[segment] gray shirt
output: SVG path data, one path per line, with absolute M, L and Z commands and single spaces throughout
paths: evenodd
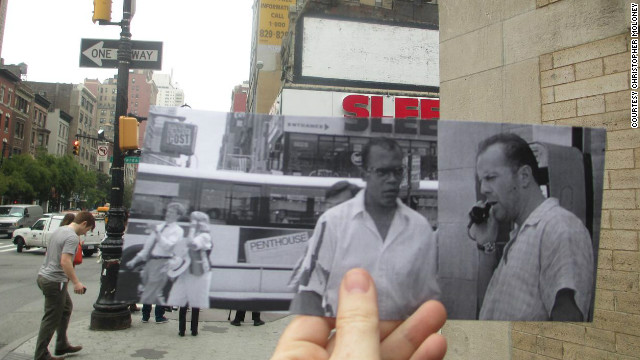
M 589 233 L 579 218 L 559 205 L 558 199 L 548 198 L 532 212 L 521 227 L 514 229 L 504 251 L 503 256 L 489 283 L 479 316 L 481 320 L 538 321 L 549 321 L 558 291 L 566 288 L 574 291 L 574 300 L 586 320 L 590 310 L 590 303 L 593 292 L 594 260 L 591 239 Z
M 74 257 L 77 250 L 79 242 L 79 238 L 73 229 L 68 226 L 61 226 L 52 233 L 51 238 L 45 257 L 44 262 L 39 271 L 38 274 L 51 281 L 56 282 L 68 282 L 68 279 L 61 266 L 61 255 L 64 253 L 73 255 Z

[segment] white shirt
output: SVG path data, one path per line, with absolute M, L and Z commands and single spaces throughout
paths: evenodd
M 386 239 L 382 239 L 373 220 L 364 208 L 364 195 L 366 190 L 362 190 L 354 198 L 327 211 L 319 219 L 308 246 L 315 246 L 321 231 L 322 223 L 326 224 L 317 262 L 314 271 L 318 277 L 326 281 L 311 281 L 306 289 L 322 294 L 327 316 L 336 316 L 337 310 L 339 287 L 344 274 L 352 268 L 364 268 L 370 273 L 376 284 L 380 316 L 381 320 L 396 320 L 408 318 L 425 300 L 438 298 L 440 291 L 437 281 L 437 246 L 433 231 L 427 220 L 422 216 L 397 200 L 397 207 Z
M 575 301 L 585 320 L 588 317 L 593 290 L 594 263 L 592 243 L 588 231 L 579 219 L 572 213 L 560 206 L 557 199 L 549 198 L 539 205 L 529 216 L 521 227 L 513 231 L 510 240 L 505 247 L 505 252 L 489 283 L 479 316 L 481 320 L 538 321 L 549 320 L 557 292 L 565 288 L 575 290 Z
M 145 243 L 142 249 L 138 255 L 143 259 L 147 259 L 151 257 L 169 257 L 173 255 L 173 248 L 178 241 L 182 239 L 184 232 L 182 228 L 175 222 L 170 224 L 163 223 L 156 226 L 156 230 L 160 234 L 157 240 L 154 234 L 151 235 Z

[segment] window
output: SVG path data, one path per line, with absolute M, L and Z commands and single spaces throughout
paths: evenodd
M 15 134 L 15 138 L 20 139 L 24 139 L 24 123 L 22 122 L 17 122 L 14 134 Z
M 316 223 L 317 219 L 325 209 L 324 200 L 324 189 L 314 189 L 299 187 L 272 186 L 270 191 L 266 191 L 270 194 L 269 205 L 269 223 L 303 224 L 312 228 Z
M 44 230 L 45 222 L 45 220 L 44 219 L 40 219 L 42 220 L 38 220 L 32 227 L 32 230 Z
M 5 87 L 3 86 L 1 87 L 0 88 L 0 103 L 4 103 L 5 91 Z

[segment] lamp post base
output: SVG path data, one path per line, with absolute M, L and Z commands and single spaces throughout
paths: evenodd
M 131 315 L 127 305 L 109 306 L 102 306 L 95 304 L 94 305 L 95 310 L 91 313 L 90 330 L 104 330 L 108 331 L 113 330 L 121 330 L 129 328 L 131 325 Z

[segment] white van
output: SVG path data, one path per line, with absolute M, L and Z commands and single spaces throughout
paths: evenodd
M 39 219 L 43 216 L 43 210 L 41 206 L 37 205 L 17 204 L 13 205 L 0 205 L 0 234 L 7 234 L 10 238 L 14 230 L 25 227 L 30 227 Z
M 48 247 L 51 235 L 59 227 L 64 215 L 62 214 L 55 214 L 49 217 L 42 217 L 29 228 L 19 229 L 13 232 L 13 242 L 16 246 L 17 252 L 22 252 L 23 248 L 28 249 L 32 247 Z M 82 248 L 84 256 L 89 257 L 95 253 L 106 234 L 105 227 L 105 222 L 103 218 L 97 218 L 95 224 L 95 228 L 79 238 L 83 243 Z

